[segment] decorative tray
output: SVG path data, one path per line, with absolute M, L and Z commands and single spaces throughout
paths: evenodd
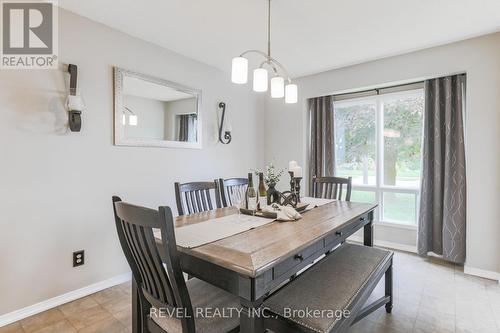
M 243 208 L 240 208 L 240 212 L 243 214 L 250 215 L 267 218 L 271 218 L 276 219 L 277 217 L 277 213 L 269 212 L 265 212 L 261 210 L 256 211 Z M 299 213 L 304 211 L 309 205 L 310 204 L 304 203 L 298 203 L 296 208 L 294 209 Z

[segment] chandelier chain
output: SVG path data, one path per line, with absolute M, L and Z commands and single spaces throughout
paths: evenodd
M 270 57 L 271 59 L 271 0 L 268 0 L 268 38 L 268 61 Z

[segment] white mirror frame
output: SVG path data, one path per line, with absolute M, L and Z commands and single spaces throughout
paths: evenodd
M 190 88 L 173 82 L 120 68 L 114 66 L 114 145 L 119 146 L 146 147 L 181 148 L 196 149 L 202 149 L 202 139 L 201 90 Z M 186 142 L 161 140 L 155 139 L 139 138 L 129 139 L 125 137 L 122 122 L 123 98 L 123 80 L 124 76 L 132 77 L 172 88 L 185 93 L 195 96 L 197 100 L 197 142 Z

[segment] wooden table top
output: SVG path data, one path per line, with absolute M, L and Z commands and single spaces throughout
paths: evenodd
M 349 221 L 374 209 L 378 205 L 341 201 L 334 202 L 318 207 L 304 213 L 302 219 L 292 222 L 273 222 L 260 227 L 191 249 L 178 247 L 179 251 L 208 261 L 246 276 L 254 277 L 283 260 L 293 253 L 299 251 L 330 232 L 335 230 Z M 229 215 L 237 214 L 237 209 L 233 207 L 228 207 L 205 212 L 177 217 L 175 223 L 177 227 L 198 223 L 206 220 Z

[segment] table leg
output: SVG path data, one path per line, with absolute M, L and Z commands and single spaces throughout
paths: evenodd
M 262 299 L 253 302 L 240 298 L 240 302 L 242 309 L 240 320 L 240 333 L 263 333 L 264 331 L 263 319 L 261 313 L 259 312 L 259 308 L 262 303 Z
M 141 333 L 142 329 L 141 328 L 142 325 L 141 320 L 141 308 L 139 294 L 137 284 L 132 276 L 132 333 Z
M 373 222 L 371 219 L 370 222 L 364 226 L 364 245 L 372 247 L 373 245 Z
M 386 311 L 387 313 L 391 313 L 393 306 L 393 263 L 391 258 L 391 263 L 389 268 L 388 269 L 385 274 L 385 296 L 389 296 L 390 298 L 390 302 L 385 304 Z

